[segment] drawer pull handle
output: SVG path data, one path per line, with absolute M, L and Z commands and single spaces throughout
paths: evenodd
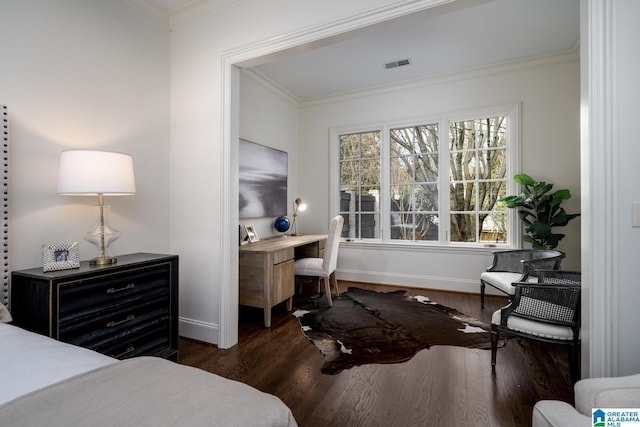
M 112 355 L 111 357 L 118 359 L 125 355 L 134 351 L 136 349 L 132 346 L 130 347 L 128 347 L 125 351 L 121 353 L 116 355 Z
M 108 322 L 106 326 L 109 327 L 113 327 L 118 325 L 132 320 L 136 318 L 135 317 L 134 315 L 128 315 L 125 319 L 118 321 L 112 321 Z
M 134 283 L 130 283 L 125 286 L 126 287 L 118 288 L 111 288 L 107 289 L 107 293 L 110 294 L 134 288 L 135 286 L 135 284 Z

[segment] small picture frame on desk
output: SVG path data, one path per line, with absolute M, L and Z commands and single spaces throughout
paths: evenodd
M 240 246 L 247 245 L 249 242 L 249 238 L 247 234 L 246 227 L 243 225 L 239 225 L 239 242 Z
M 257 233 L 253 225 L 245 225 L 245 228 L 246 234 L 250 243 L 254 243 L 259 241 L 259 238 Z
M 80 268 L 79 257 L 79 247 L 78 242 L 61 242 L 63 243 L 44 244 L 42 248 L 43 254 L 43 271 L 46 272 Z

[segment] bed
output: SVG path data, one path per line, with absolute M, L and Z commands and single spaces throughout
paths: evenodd
M 0 303 L 0 421 L 1 425 L 24 426 L 153 426 L 297 426 L 289 408 L 277 397 L 260 391 L 245 384 L 218 376 L 199 369 L 182 365 L 156 357 L 140 357 L 120 361 L 87 349 L 60 342 L 22 329 L 8 323 L 10 316 L 4 305 Z

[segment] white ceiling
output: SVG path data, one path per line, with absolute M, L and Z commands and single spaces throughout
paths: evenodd
M 302 100 L 374 86 L 438 75 L 531 57 L 575 49 L 579 41 L 579 0 L 456 0 L 456 1 L 405 17 L 374 26 L 328 45 L 256 66 L 255 69 Z M 171 13 L 183 7 L 191 6 L 202 0 L 146 0 Z M 411 65 L 386 70 L 385 63 L 409 58 Z

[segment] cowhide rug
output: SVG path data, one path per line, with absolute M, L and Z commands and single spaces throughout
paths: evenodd
M 436 345 L 447 345 L 485 349 L 490 348 L 490 327 L 477 320 L 455 310 L 431 301 L 425 297 L 409 297 L 404 290 L 382 293 L 352 287 L 335 298 L 332 307 L 327 305 L 324 294 L 295 309 L 293 315 L 297 317 L 304 333 L 321 351 L 325 359 L 321 372 L 327 374 L 335 374 L 354 366 L 375 363 L 395 363 L 409 360 L 420 350 Z

